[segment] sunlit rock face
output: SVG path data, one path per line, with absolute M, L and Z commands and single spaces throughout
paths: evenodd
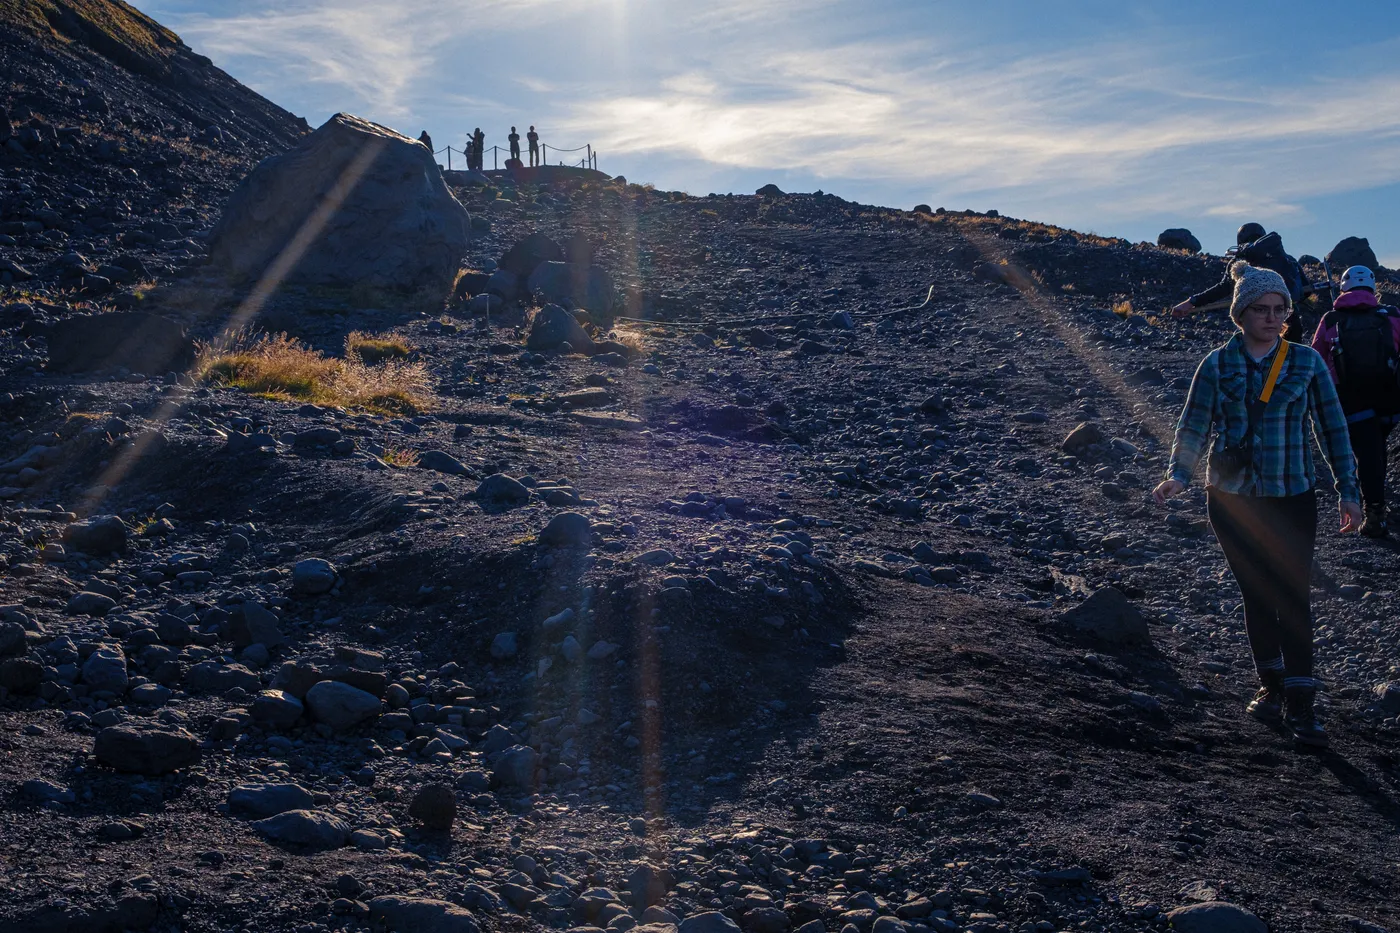
M 256 278 L 269 273 L 287 284 L 322 286 L 365 286 L 448 294 L 467 245 L 471 219 L 446 186 L 431 153 L 421 144 L 384 127 L 347 114 L 336 114 L 292 150 L 260 162 L 234 193 L 212 235 L 210 261 L 213 268 L 235 278 Z

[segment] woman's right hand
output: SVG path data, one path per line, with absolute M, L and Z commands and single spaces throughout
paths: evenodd
M 1172 307 L 1171 312 L 1174 317 L 1179 318 L 1183 318 L 1189 315 L 1194 309 L 1194 304 L 1188 299 Z
M 1167 500 L 1180 494 L 1185 488 L 1184 484 L 1174 479 L 1169 478 L 1158 484 L 1154 489 L 1152 494 L 1154 499 L 1159 506 L 1165 505 Z

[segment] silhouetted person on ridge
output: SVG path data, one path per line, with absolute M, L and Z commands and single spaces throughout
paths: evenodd
M 531 167 L 535 167 L 540 164 L 539 155 L 539 136 L 532 124 L 529 129 L 527 135 L 529 158 L 529 163 Z
M 520 136 L 517 131 L 516 127 L 512 126 L 508 139 L 509 143 L 510 158 L 519 161 L 521 152 L 520 149 Z
M 432 139 L 425 129 L 417 140 L 424 145 L 430 152 L 434 151 Z
M 479 127 L 474 130 L 472 140 L 475 157 L 475 165 L 472 167 L 477 171 L 484 171 L 484 148 L 485 136 L 483 131 Z
M 1229 259 L 1224 277 L 1220 282 L 1171 308 L 1175 317 L 1185 317 L 1197 308 L 1227 300 L 1234 290 L 1231 269 L 1237 262 L 1246 262 L 1255 267 L 1269 269 L 1279 274 L 1287 285 L 1292 306 L 1296 311 L 1304 296 L 1304 287 L 1307 283 L 1297 260 L 1285 252 L 1280 236 L 1276 233 L 1267 233 L 1261 224 L 1252 222 L 1242 225 L 1237 232 L 1237 246 L 1233 256 Z M 1302 325 L 1296 313 L 1289 320 L 1285 339 L 1296 342 L 1303 340 Z

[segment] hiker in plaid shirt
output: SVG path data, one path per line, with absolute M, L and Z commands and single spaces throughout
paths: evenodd
M 1341 405 L 1325 362 L 1313 348 L 1283 341 L 1281 335 L 1293 310 L 1288 288 L 1279 274 L 1238 262 L 1230 271 L 1235 284 L 1230 313 L 1239 330 L 1225 345 L 1211 352 L 1199 366 L 1178 424 L 1167 478 L 1153 492 L 1159 504 L 1185 490 L 1213 433 L 1207 478 L 1207 517 L 1242 593 L 1246 627 L 1262 687 L 1246 709 L 1254 717 L 1271 722 L 1283 719 L 1299 744 L 1326 747 L 1328 735 L 1316 717 L 1310 582 L 1317 527 L 1317 504 L 1309 422 L 1332 471 L 1340 500 L 1341 532 L 1356 531 L 1362 520 L 1354 458 Z

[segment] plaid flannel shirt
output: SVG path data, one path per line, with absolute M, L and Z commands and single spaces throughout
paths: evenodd
M 1346 419 L 1325 361 L 1314 349 L 1292 343 L 1271 397 L 1257 428 L 1253 448 L 1253 468 L 1227 480 L 1221 476 L 1213 461 L 1208 465 L 1207 484 L 1224 492 L 1267 497 L 1281 497 L 1303 494 L 1316 486 L 1313 456 L 1307 425 L 1309 421 L 1334 477 L 1342 501 L 1359 502 L 1355 458 L 1350 443 Z M 1237 333 L 1223 346 L 1209 353 L 1199 366 L 1177 426 L 1168 476 L 1188 485 L 1213 433 L 1212 455 L 1228 446 L 1242 446 L 1248 426 L 1248 404 L 1259 397 L 1278 348 L 1257 364 L 1244 349 L 1242 335 Z

